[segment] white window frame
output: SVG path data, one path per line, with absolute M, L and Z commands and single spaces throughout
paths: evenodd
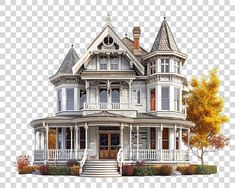
M 137 105 L 141 104 L 141 91 L 142 90 L 138 89 L 136 91 L 136 104 L 139 104 Z
M 161 72 L 164 73 L 169 73 L 170 71 L 170 58 L 162 58 L 161 61 Z M 168 67 L 168 72 L 167 69 L 167 65 Z M 165 61 L 169 60 L 168 61 L 168 62 Z M 163 71 L 162 69 L 163 66 Z
M 176 60 L 174 60 L 173 63 L 173 72 L 179 74 L 180 74 L 180 61 Z
M 57 103 L 58 107 L 57 105 L 57 111 L 60 112 L 62 111 L 62 89 L 58 89 L 60 90 L 57 90 Z
M 100 68 L 99 66 L 100 70 L 108 70 L 108 58 L 106 57 L 100 57 Z M 105 68 L 102 66 L 106 66 L 106 68 Z M 103 60 L 101 59 L 105 59 L 105 61 Z
M 119 70 L 119 61 L 118 57 L 113 58 L 115 57 L 110 57 L 110 70 Z M 116 61 L 112 61 L 112 59 L 116 59 Z M 112 67 L 115 66 L 115 68 Z
M 174 111 L 180 112 L 180 89 L 178 88 L 174 88 Z M 177 95 L 176 90 L 178 93 L 178 97 L 177 97 L 176 93 Z
M 149 66 L 150 68 L 150 74 L 155 74 L 156 72 L 156 61 L 151 61 Z
M 69 111 L 74 111 L 75 108 L 74 107 L 75 100 L 74 99 L 75 99 L 74 88 L 66 88 L 66 110 Z M 68 90 L 72 90 L 73 92 L 73 99 L 69 99 L 68 98 Z M 69 109 L 70 106 L 68 106 L 68 102 L 71 102 L 69 101 L 73 101 L 73 105 L 71 106 L 72 108 L 73 109 Z
M 162 87 L 161 88 L 161 110 L 165 111 L 169 111 L 170 109 L 170 87 L 166 86 Z M 163 95 L 163 89 L 165 88 L 168 88 L 168 98 L 167 98 L 164 97 L 164 99 L 162 93 Z M 163 109 L 163 107 L 164 101 L 163 103 L 164 100 L 168 100 L 168 109 Z

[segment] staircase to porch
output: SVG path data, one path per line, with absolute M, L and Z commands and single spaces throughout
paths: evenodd
M 116 160 L 86 160 L 85 165 L 84 163 L 83 169 L 81 175 L 81 176 L 100 177 L 112 177 L 121 176 L 118 171 L 117 162 Z

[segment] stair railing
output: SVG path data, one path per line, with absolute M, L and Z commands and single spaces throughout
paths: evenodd
M 117 154 L 117 166 L 118 164 L 120 174 L 122 175 L 122 168 L 123 156 L 122 158 L 123 154 L 122 156 L 123 150 L 124 149 L 120 148 Z
M 82 169 L 85 163 L 88 156 L 87 149 L 84 149 L 84 153 L 83 157 L 80 162 L 80 166 L 79 173 L 81 174 L 82 173 Z

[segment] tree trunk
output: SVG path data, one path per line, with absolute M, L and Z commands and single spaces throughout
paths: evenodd
M 201 150 L 201 155 L 200 160 L 201 158 L 201 164 L 204 165 L 204 152 L 202 148 Z

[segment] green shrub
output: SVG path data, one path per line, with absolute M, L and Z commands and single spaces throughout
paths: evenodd
M 156 166 L 152 166 L 151 168 L 152 168 L 153 175 L 160 175 L 160 167 Z
M 170 176 L 172 173 L 172 166 L 170 165 L 162 165 L 159 169 L 159 175 L 168 176 Z
M 76 165 L 72 165 L 74 166 L 70 167 L 71 175 L 78 176 L 79 175 L 79 171 L 80 167 Z
M 133 176 L 134 174 L 134 173 L 136 166 L 132 165 L 123 165 L 122 167 L 122 171 L 124 176 Z
M 48 174 L 51 175 L 71 175 L 71 172 L 70 167 L 66 166 L 51 166 L 50 165 Z
M 209 174 L 216 174 L 217 172 L 217 166 L 215 165 L 190 165 L 193 166 L 195 169 L 195 174 L 200 174 L 204 175 Z
M 149 176 L 153 175 L 152 168 L 148 166 L 137 166 L 134 171 L 134 175 L 139 176 Z
M 43 165 L 39 167 L 39 170 L 42 175 L 48 175 L 49 173 L 49 169 L 48 165 Z

